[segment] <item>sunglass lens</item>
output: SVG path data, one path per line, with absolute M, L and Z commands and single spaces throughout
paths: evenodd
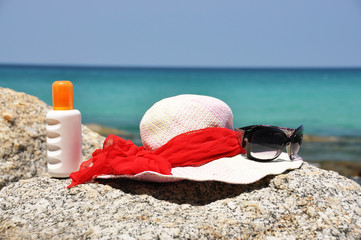
M 297 154 L 299 151 L 300 147 L 302 143 L 303 135 L 303 127 L 301 127 L 297 129 L 294 134 L 293 137 L 291 145 L 291 152 L 290 159 L 292 160 L 298 157 Z
M 285 138 L 286 138 L 283 132 L 277 131 L 273 129 L 265 128 L 264 129 L 260 129 L 253 134 L 251 141 L 251 156 L 257 159 L 262 160 L 270 160 L 276 158 L 280 153 L 281 152 L 285 142 Z

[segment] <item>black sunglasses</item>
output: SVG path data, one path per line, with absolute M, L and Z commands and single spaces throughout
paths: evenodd
M 296 129 L 262 125 L 253 125 L 241 128 L 237 128 L 234 130 L 240 132 L 244 135 L 241 141 L 241 146 L 246 149 L 248 159 L 265 161 L 270 160 L 277 158 L 282 152 L 284 147 L 286 147 L 290 160 L 303 159 L 297 155 L 301 145 L 303 137 L 303 127 L 302 125 Z

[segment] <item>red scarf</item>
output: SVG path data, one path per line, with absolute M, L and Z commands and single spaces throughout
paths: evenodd
M 245 149 L 241 147 L 240 142 L 242 139 L 242 133 L 224 128 L 208 128 L 189 132 L 178 135 L 161 147 L 153 151 L 147 150 L 142 147 L 138 147 L 129 140 L 125 140 L 114 135 L 109 135 L 106 139 L 103 145 L 103 149 L 98 149 L 94 151 L 91 159 L 82 163 L 79 170 L 70 174 L 72 182 L 67 188 L 90 181 L 100 175 L 134 175 L 146 171 L 152 171 L 167 175 L 171 175 L 171 170 L 173 167 L 192 166 L 201 165 L 223 157 L 231 157 L 242 153 L 246 153 Z

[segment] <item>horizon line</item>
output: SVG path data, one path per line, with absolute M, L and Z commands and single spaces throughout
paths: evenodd
M 147 70 L 158 69 L 181 70 L 361 70 L 361 66 L 256 66 L 252 67 L 248 66 L 228 66 L 230 67 L 222 66 L 157 66 L 147 65 L 149 66 L 141 65 L 97 65 L 65 64 L 37 64 L 15 63 L 0 63 L 0 67 L 10 67 L 49 68 L 62 68 L 85 69 L 95 68 L 100 69 L 140 69 Z

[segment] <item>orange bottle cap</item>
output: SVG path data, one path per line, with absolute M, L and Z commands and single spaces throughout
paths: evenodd
M 53 102 L 53 109 L 56 110 L 70 110 L 74 109 L 73 92 L 73 86 L 71 82 L 69 81 L 55 81 L 52 86 Z

